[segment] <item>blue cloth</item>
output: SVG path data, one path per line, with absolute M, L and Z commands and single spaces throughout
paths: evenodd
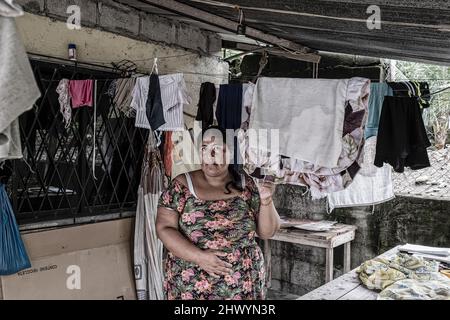
M 219 126 L 224 129 L 231 129 L 235 130 L 241 128 L 242 116 L 242 108 L 243 84 L 227 84 L 220 86 L 216 112 L 216 116 Z M 241 159 L 240 158 L 238 147 L 237 137 L 235 135 L 232 150 L 234 150 L 233 163 L 236 170 Z M 227 141 L 227 143 L 231 143 L 231 141 Z
M 0 184 L 0 275 L 12 275 L 24 269 L 30 268 L 31 264 L 21 237 L 16 221 L 10 201 L 6 192 L 4 184 Z
M 225 85 L 221 85 L 220 88 L 217 106 L 216 115 L 217 120 L 220 127 L 224 129 L 239 129 L 241 125 L 242 111 L 242 100 L 243 88 L 242 84 L 229 84 Z
M 386 83 L 371 83 L 369 103 L 368 107 L 369 111 L 368 115 L 368 119 L 365 131 L 365 139 L 378 135 L 378 129 L 381 112 L 385 96 L 394 96 L 393 91 L 391 87 Z

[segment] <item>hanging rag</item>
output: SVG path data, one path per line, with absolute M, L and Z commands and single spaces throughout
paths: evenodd
M 200 92 L 200 96 L 198 106 L 198 110 L 196 118 L 197 121 L 201 121 L 202 129 L 207 128 L 213 124 L 214 118 L 214 113 L 213 106 L 216 99 L 216 88 L 214 83 L 206 82 L 201 84 Z
M 220 85 L 216 114 L 217 121 L 219 126 L 224 129 L 230 129 L 235 130 L 240 129 L 242 122 L 242 108 L 243 84 L 227 84 L 225 85 Z M 239 163 L 241 163 L 237 137 L 234 137 L 232 143 L 233 157 L 232 164 L 237 172 L 239 170 Z
M 122 113 L 127 117 L 132 117 L 134 114 L 134 109 L 131 108 L 131 104 L 133 96 L 133 91 L 135 87 L 136 83 L 136 77 L 130 78 L 122 78 L 115 80 L 115 89 L 113 101 L 113 104 L 118 111 Z
M 363 157 L 364 135 L 363 136 L 366 120 L 370 80 L 359 78 L 351 78 L 348 82 L 344 104 L 342 108 L 344 118 L 341 127 L 340 133 L 341 149 L 337 164 L 332 167 L 327 167 L 281 154 L 278 150 L 283 147 L 279 142 L 283 140 L 270 136 L 269 141 L 250 140 L 251 134 L 255 135 L 255 130 L 239 131 L 238 136 L 241 154 L 244 159 L 244 170 L 250 175 L 257 179 L 262 179 L 279 184 L 296 184 L 310 187 L 311 194 L 314 200 L 326 197 L 330 193 L 342 190 L 349 186 L 360 169 Z M 252 125 L 253 111 L 250 115 L 250 128 Z M 304 144 L 297 141 L 297 150 Z M 257 112 L 254 104 L 251 110 Z M 257 98 L 255 92 L 254 103 Z M 262 127 L 257 129 L 265 129 Z
M 6 160 L 22 159 L 23 158 L 21 142 L 20 135 L 20 128 L 19 119 L 17 119 L 12 122 L 10 126 L 5 129 L 0 135 L 0 163 Z
M 385 95 L 386 96 L 393 96 L 394 94 L 392 88 L 386 83 L 371 83 L 370 90 L 370 94 L 368 108 L 369 112 L 368 117 L 365 133 L 365 140 L 373 136 L 377 136 L 380 117 Z
M 332 193 L 327 196 L 330 212 L 337 208 L 363 206 L 367 206 L 379 204 L 389 201 L 395 198 L 392 180 L 392 169 L 389 165 L 385 165 L 381 168 L 376 168 L 375 174 L 371 176 L 366 176 L 360 173 L 361 171 L 370 172 L 374 166 L 373 167 L 373 162 L 363 162 L 362 169 L 355 177 L 350 185 L 346 189 Z M 370 137 L 368 143 L 365 144 L 364 153 L 375 154 L 368 149 L 374 149 L 376 146 L 376 137 Z
M 22 151 L 18 118 L 24 112 L 32 108 L 34 104 L 41 94 L 37 84 L 25 49 L 16 26 L 15 18 L 9 17 L 5 17 L 0 15 L 0 62 L 0 99 L 0 161 L 7 159 L 16 159 L 22 157 Z M 7 4 L 13 4 L 9 0 Z
M 0 16 L 13 18 L 21 16 L 25 13 L 24 12 L 21 6 L 17 4 L 16 4 L 14 0 L 0 0 Z
M 59 83 L 57 88 L 56 91 L 59 95 L 58 99 L 60 106 L 60 111 L 63 117 L 66 129 L 69 126 L 71 122 L 72 112 L 70 104 L 69 83 L 69 79 L 62 79 Z
M 93 107 L 93 91 L 94 81 L 90 79 L 88 80 L 69 80 L 69 92 L 72 104 L 72 108 L 78 108 L 84 106 Z
M 158 201 L 163 188 L 163 172 L 161 156 L 156 144 L 153 134 L 150 134 L 146 147 L 142 168 L 141 181 L 138 191 L 138 198 L 136 216 L 134 242 L 134 273 L 138 300 L 162 300 L 165 298 L 163 284 L 164 279 L 163 262 L 163 244 L 158 238 L 156 232 L 156 221 Z
M 251 110 L 255 85 L 256 84 L 250 83 L 243 84 L 242 110 L 242 114 L 241 119 L 242 123 L 241 125 L 241 129 L 247 130 L 249 126 L 249 122 L 250 118 Z
M 348 102 L 355 112 L 366 108 L 369 92 L 370 80 L 362 78 L 343 79 L 339 80 L 317 79 L 260 78 L 256 85 L 250 119 L 249 129 L 262 130 L 260 129 L 279 130 L 279 140 L 283 142 L 280 146 L 280 155 L 304 161 L 327 168 L 333 168 L 337 166 L 342 149 L 342 140 L 346 106 Z
M 13 210 L 8 196 L 6 192 L 5 185 L 0 183 L 0 275 L 11 275 L 23 270 L 32 267 L 19 231 Z
M 173 149 L 172 132 L 165 132 L 164 143 L 163 158 L 165 174 L 167 177 L 171 177 L 172 175 L 173 153 Z
M 431 144 L 428 138 L 422 117 L 419 104 L 415 97 L 385 97 L 380 119 L 375 160 L 374 162 L 377 167 L 382 167 L 384 163 L 388 163 L 393 167 L 395 171 L 400 173 L 404 172 L 405 167 L 409 167 L 413 170 L 417 170 L 431 166 L 429 160 L 427 149 Z
M 242 110 L 242 100 L 243 88 L 242 84 L 227 84 L 225 85 L 220 85 L 216 114 L 216 116 L 219 126 L 224 129 L 231 129 L 235 130 L 241 128 Z

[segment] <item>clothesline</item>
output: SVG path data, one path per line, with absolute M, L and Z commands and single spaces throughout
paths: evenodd
M 185 72 L 177 71 L 173 70 L 175 71 L 170 71 L 168 72 L 175 73 L 180 73 L 192 75 L 199 75 L 212 77 L 223 78 L 227 78 L 227 75 L 223 74 L 212 74 L 193 72 Z M 128 78 L 144 76 L 148 76 L 148 74 L 139 73 L 135 73 L 132 77 L 122 77 L 118 76 L 117 78 L 111 78 L 91 79 L 85 79 L 88 80 L 107 81 L 111 81 L 123 78 Z M 42 81 L 51 82 L 58 82 L 61 80 L 57 79 L 42 79 Z M 186 81 L 192 83 L 196 83 L 198 82 Z M 168 74 L 160 74 L 160 76 L 166 75 Z M 197 83 L 201 83 L 203 82 L 199 82 Z

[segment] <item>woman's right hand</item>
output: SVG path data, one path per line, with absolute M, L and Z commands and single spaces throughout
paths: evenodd
M 232 265 L 220 259 L 219 257 L 223 257 L 227 256 L 227 253 L 215 250 L 208 249 L 203 251 L 198 257 L 196 262 L 200 268 L 215 278 L 219 278 L 221 276 L 230 275 L 232 272 Z

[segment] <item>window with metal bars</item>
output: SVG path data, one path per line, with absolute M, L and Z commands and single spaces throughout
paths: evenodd
M 12 172 L 7 181 L 8 191 L 19 224 L 30 224 L 62 219 L 103 215 L 114 213 L 133 212 L 135 209 L 145 142 L 149 131 L 134 127 L 134 118 L 127 118 L 116 110 L 107 92 L 112 80 L 119 77 L 118 73 L 94 70 L 72 64 L 67 65 L 30 59 L 42 95 L 31 110 L 20 116 L 20 126 L 24 159 L 7 162 L 3 169 Z M 66 127 L 61 113 L 56 88 L 62 78 L 75 79 L 97 79 L 97 103 L 95 116 L 93 107 L 83 107 L 72 110 L 72 119 L 70 125 Z M 94 119 L 96 123 L 96 134 L 94 135 Z

